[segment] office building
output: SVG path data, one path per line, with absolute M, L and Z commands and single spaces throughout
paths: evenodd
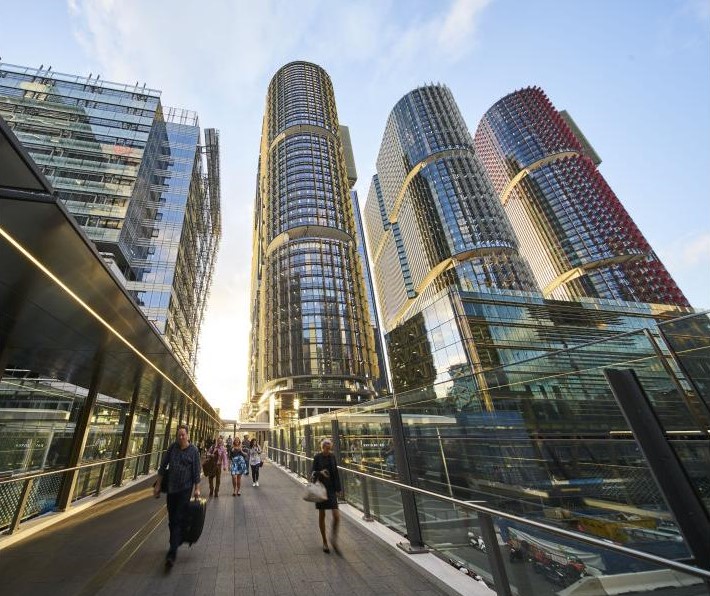
M 358 253 L 361 261 L 371 326 L 374 339 L 376 358 L 380 375 L 372 380 L 377 397 L 389 393 L 389 382 L 387 377 L 386 362 L 381 334 L 381 329 L 377 307 L 363 224 L 357 191 L 354 187 L 357 180 L 357 175 L 348 126 L 341 126 L 340 127 L 350 188 L 349 195 L 351 199 L 356 228 L 356 237 Z
M 566 300 L 587 297 L 638 302 L 689 306 L 688 302 L 598 169 L 600 159 L 567 112 L 559 112 L 540 88 L 532 87 L 511 93 L 494 104 L 482 118 L 475 135 L 476 152 L 490 177 L 545 297 Z
M 332 84 L 324 69 L 306 62 L 293 62 L 278 70 L 268 88 L 262 134 L 255 210 L 252 281 L 252 328 L 250 366 L 250 386 L 253 404 L 252 415 L 258 419 L 285 420 L 372 398 L 375 394 L 373 383 L 379 373 L 361 260 L 358 252 L 356 227 L 348 172 Z
M 558 508 L 572 519 L 588 515 L 590 531 L 609 536 L 625 508 L 648 509 L 662 505 L 662 496 L 650 480 L 648 470 L 628 432 L 602 373 L 605 367 L 626 361 L 643 362 L 637 373 L 653 399 L 657 415 L 671 429 L 691 436 L 704 424 L 702 415 L 694 422 L 686 403 L 703 413 L 702 403 L 659 374 L 662 364 L 654 359 L 666 349 L 657 324 L 689 312 L 682 300 L 675 304 L 585 296 L 565 300 L 544 296 L 527 263 L 540 256 L 518 240 L 448 87 L 433 85 L 413 90 L 398 102 L 388 118 L 365 211 L 365 227 L 372 258 L 397 406 L 409 416 L 405 429 L 412 473 L 420 487 L 492 503 L 531 516 L 548 515 L 547 508 Z M 701 484 L 706 479 L 699 466 L 692 472 Z M 619 464 L 630 472 L 621 481 Z M 579 143 L 579 151 L 592 151 Z M 594 164 L 585 154 L 584 164 Z
M 60 74 L 45 68 L 27 68 L 0 63 L 0 112 L 55 189 L 59 198 L 80 225 L 132 297 L 163 336 L 187 370 L 194 374 L 199 335 L 221 231 L 219 184 L 219 139 L 217 130 L 205 129 L 203 142 L 196 113 L 162 106 L 160 92 L 143 86 L 115 84 L 97 78 Z

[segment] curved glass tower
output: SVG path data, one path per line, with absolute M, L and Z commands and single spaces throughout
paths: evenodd
M 412 90 L 396 104 L 388 119 L 377 162 L 377 175 L 373 180 L 366 209 L 368 233 L 387 331 L 406 319 L 421 296 L 454 284 L 464 291 L 510 290 L 539 292 L 526 261 L 519 255 L 517 240 L 482 166 L 474 152 L 472 138 L 449 89 L 445 86 L 433 85 Z
M 320 409 L 343 405 L 373 396 L 372 379 L 378 373 L 360 260 L 357 251 L 355 224 L 349 190 L 348 176 L 331 80 L 323 69 L 307 62 L 294 62 L 280 68 L 269 85 L 263 126 L 255 220 L 252 291 L 251 392 L 258 416 L 266 417 L 268 407 L 272 419 L 278 422 L 286 417 L 311 415 Z
M 598 170 L 598 158 L 566 112 L 558 112 L 540 88 L 526 88 L 508 95 L 497 102 L 482 118 L 475 136 L 476 151 L 490 176 L 545 296 L 565 300 L 587 297 L 657 304 L 689 306 L 687 301 L 634 222 Z

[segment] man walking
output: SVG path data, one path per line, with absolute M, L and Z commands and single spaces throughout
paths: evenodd
M 177 550 L 182 542 L 182 528 L 191 494 L 197 499 L 200 495 L 200 458 L 198 449 L 188 441 L 188 429 L 186 425 L 179 425 L 177 433 L 177 440 L 170 447 L 164 456 L 158 471 L 158 477 L 154 487 L 154 496 L 159 499 L 163 476 L 168 475 L 167 499 L 168 519 L 170 534 L 169 548 L 166 558 L 166 565 L 169 569 L 175 564 Z

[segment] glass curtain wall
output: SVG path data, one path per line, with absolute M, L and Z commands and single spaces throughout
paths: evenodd
M 670 559 L 685 559 L 690 556 L 672 512 L 668 510 L 664 498 L 603 374 L 606 368 L 633 369 L 650 400 L 668 438 L 704 507 L 710 512 L 710 417 L 698 389 L 707 377 L 703 364 L 710 349 L 708 315 L 695 315 L 661 323 L 654 332 L 642 328 L 610 338 L 484 370 L 485 392 L 473 376 L 462 379 L 462 386 L 451 380 L 397 393 L 392 397 L 299 422 L 299 435 L 312 437 L 315 451 L 320 439 L 335 435 L 340 465 L 384 478 L 402 479 L 400 448 L 404 453 L 413 485 L 441 495 L 477 503 L 557 527 L 580 532 Z M 496 522 L 512 583 L 524 594 L 553 594 L 581 578 L 655 571 L 652 565 L 497 518 Z M 489 564 L 479 541 L 482 531 L 475 514 L 429 497 L 415 497 L 423 542 L 484 575 Z M 407 532 L 400 492 L 372 480 L 363 488 L 363 479 L 344 471 L 346 501 L 362 508 L 365 490 L 372 515 L 403 533 Z M 401 412 L 404 445 L 396 445 L 391 411 Z M 518 561 L 516 552 L 526 548 L 526 557 Z M 276 430 L 288 438 L 291 429 L 284 427 Z M 489 400 L 493 409 L 480 406 Z

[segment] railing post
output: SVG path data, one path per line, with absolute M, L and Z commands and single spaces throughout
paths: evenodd
M 279 464 L 286 467 L 287 459 L 285 452 L 284 454 L 285 446 L 284 433 L 284 429 L 280 428 L 278 431 L 278 447 L 281 451 L 278 451 L 279 457 Z
M 495 591 L 498 596 L 512 596 L 512 593 L 500 548 L 499 547 L 494 525 L 491 516 L 483 513 L 478 513 L 478 519 L 483 539 L 486 547 L 487 555 L 491 568 Z
M 100 494 L 103 482 L 103 480 L 105 472 L 105 463 L 102 463 L 100 467 L 98 480 L 97 482 L 97 486 L 94 494 L 97 496 Z
M 122 486 L 125 463 L 125 458 L 127 454 L 139 396 L 143 367 L 140 365 L 134 377 L 134 386 L 131 400 L 128 411 L 124 419 L 124 422 L 118 456 L 119 460 L 117 463 L 114 476 L 114 485 L 118 487 Z
M 297 452 L 296 445 L 296 431 L 294 426 L 289 426 L 289 438 L 290 446 L 289 451 L 295 454 Z M 289 457 L 289 468 L 292 472 L 296 473 L 298 468 L 297 458 L 294 454 Z
M 635 373 L 632 369 L 604 369 L 604 374 L 631 430 L 643 454 L 667 504 L 673 514 L 698 566 L 710 571 L 710 519 L 680 460 L 665 435 L 664 429 Z
M 25 509 L 33 483 L 33 478 L 29 478 L 24 481 L 22 490 L 15 511 L 12 522 L 8 531 L 8 534 L 12 534 L 18 530 L 22 515 Z
M 374 518 L 371 514 L 370 510 L 370 506 L 368 484 L 368 478 L 365 476 L 361 476 L 361 484 L 363 507 L 364 513 L 363 520 L 370 522 L 374 521 Z
M 175 401 L 176 399 L 174 391 L 170 391 L 170 405 L 168 419 L 164 432 L 163 443 L 160 448 L 161 452 L 167 450 L 170 444 L 170 440 L 172 436 L 172 423 L 175 411 Z
M 304 449 L 306 457 L 310 459 L 313 457 L 313 434 L 311 425 L 307 424 L 304 428 L 305 445 L 305 449 Z
M 144 451 L 146 453 L 152 453 L 154 450 L 155 434 L 157 426 L 157 420 L 160 413 L 160 409 L 162 390 L 162 379 L 158 378 L 153 389 L 154 400 L 153 407 L 152 416 L 146 441 Z M 143 459 L 143 473 L 148 474 L 150 470 L 150 466 L 151 456 Z
M 415 494 L 409 491 L 400 490 L 409 544 L 403 543 L 398 543 L 398 547 L 411 554 L 416 554 L 429 552 L 423 542 Z M 406 448 L 401 412 L 392 408 L 389 413 L 392 436 L 400 482 L 409 486 L 413 486 Z
M 341 463 L 341 447 L 339 427 L 339 421 L 335 417 L 331 422 L 332 445 L 333 453 L 336 459 L 339 464 Z M 342 500 L 344 500 L 346 495 L 345 487 L 345 483 L 341 477 Z

